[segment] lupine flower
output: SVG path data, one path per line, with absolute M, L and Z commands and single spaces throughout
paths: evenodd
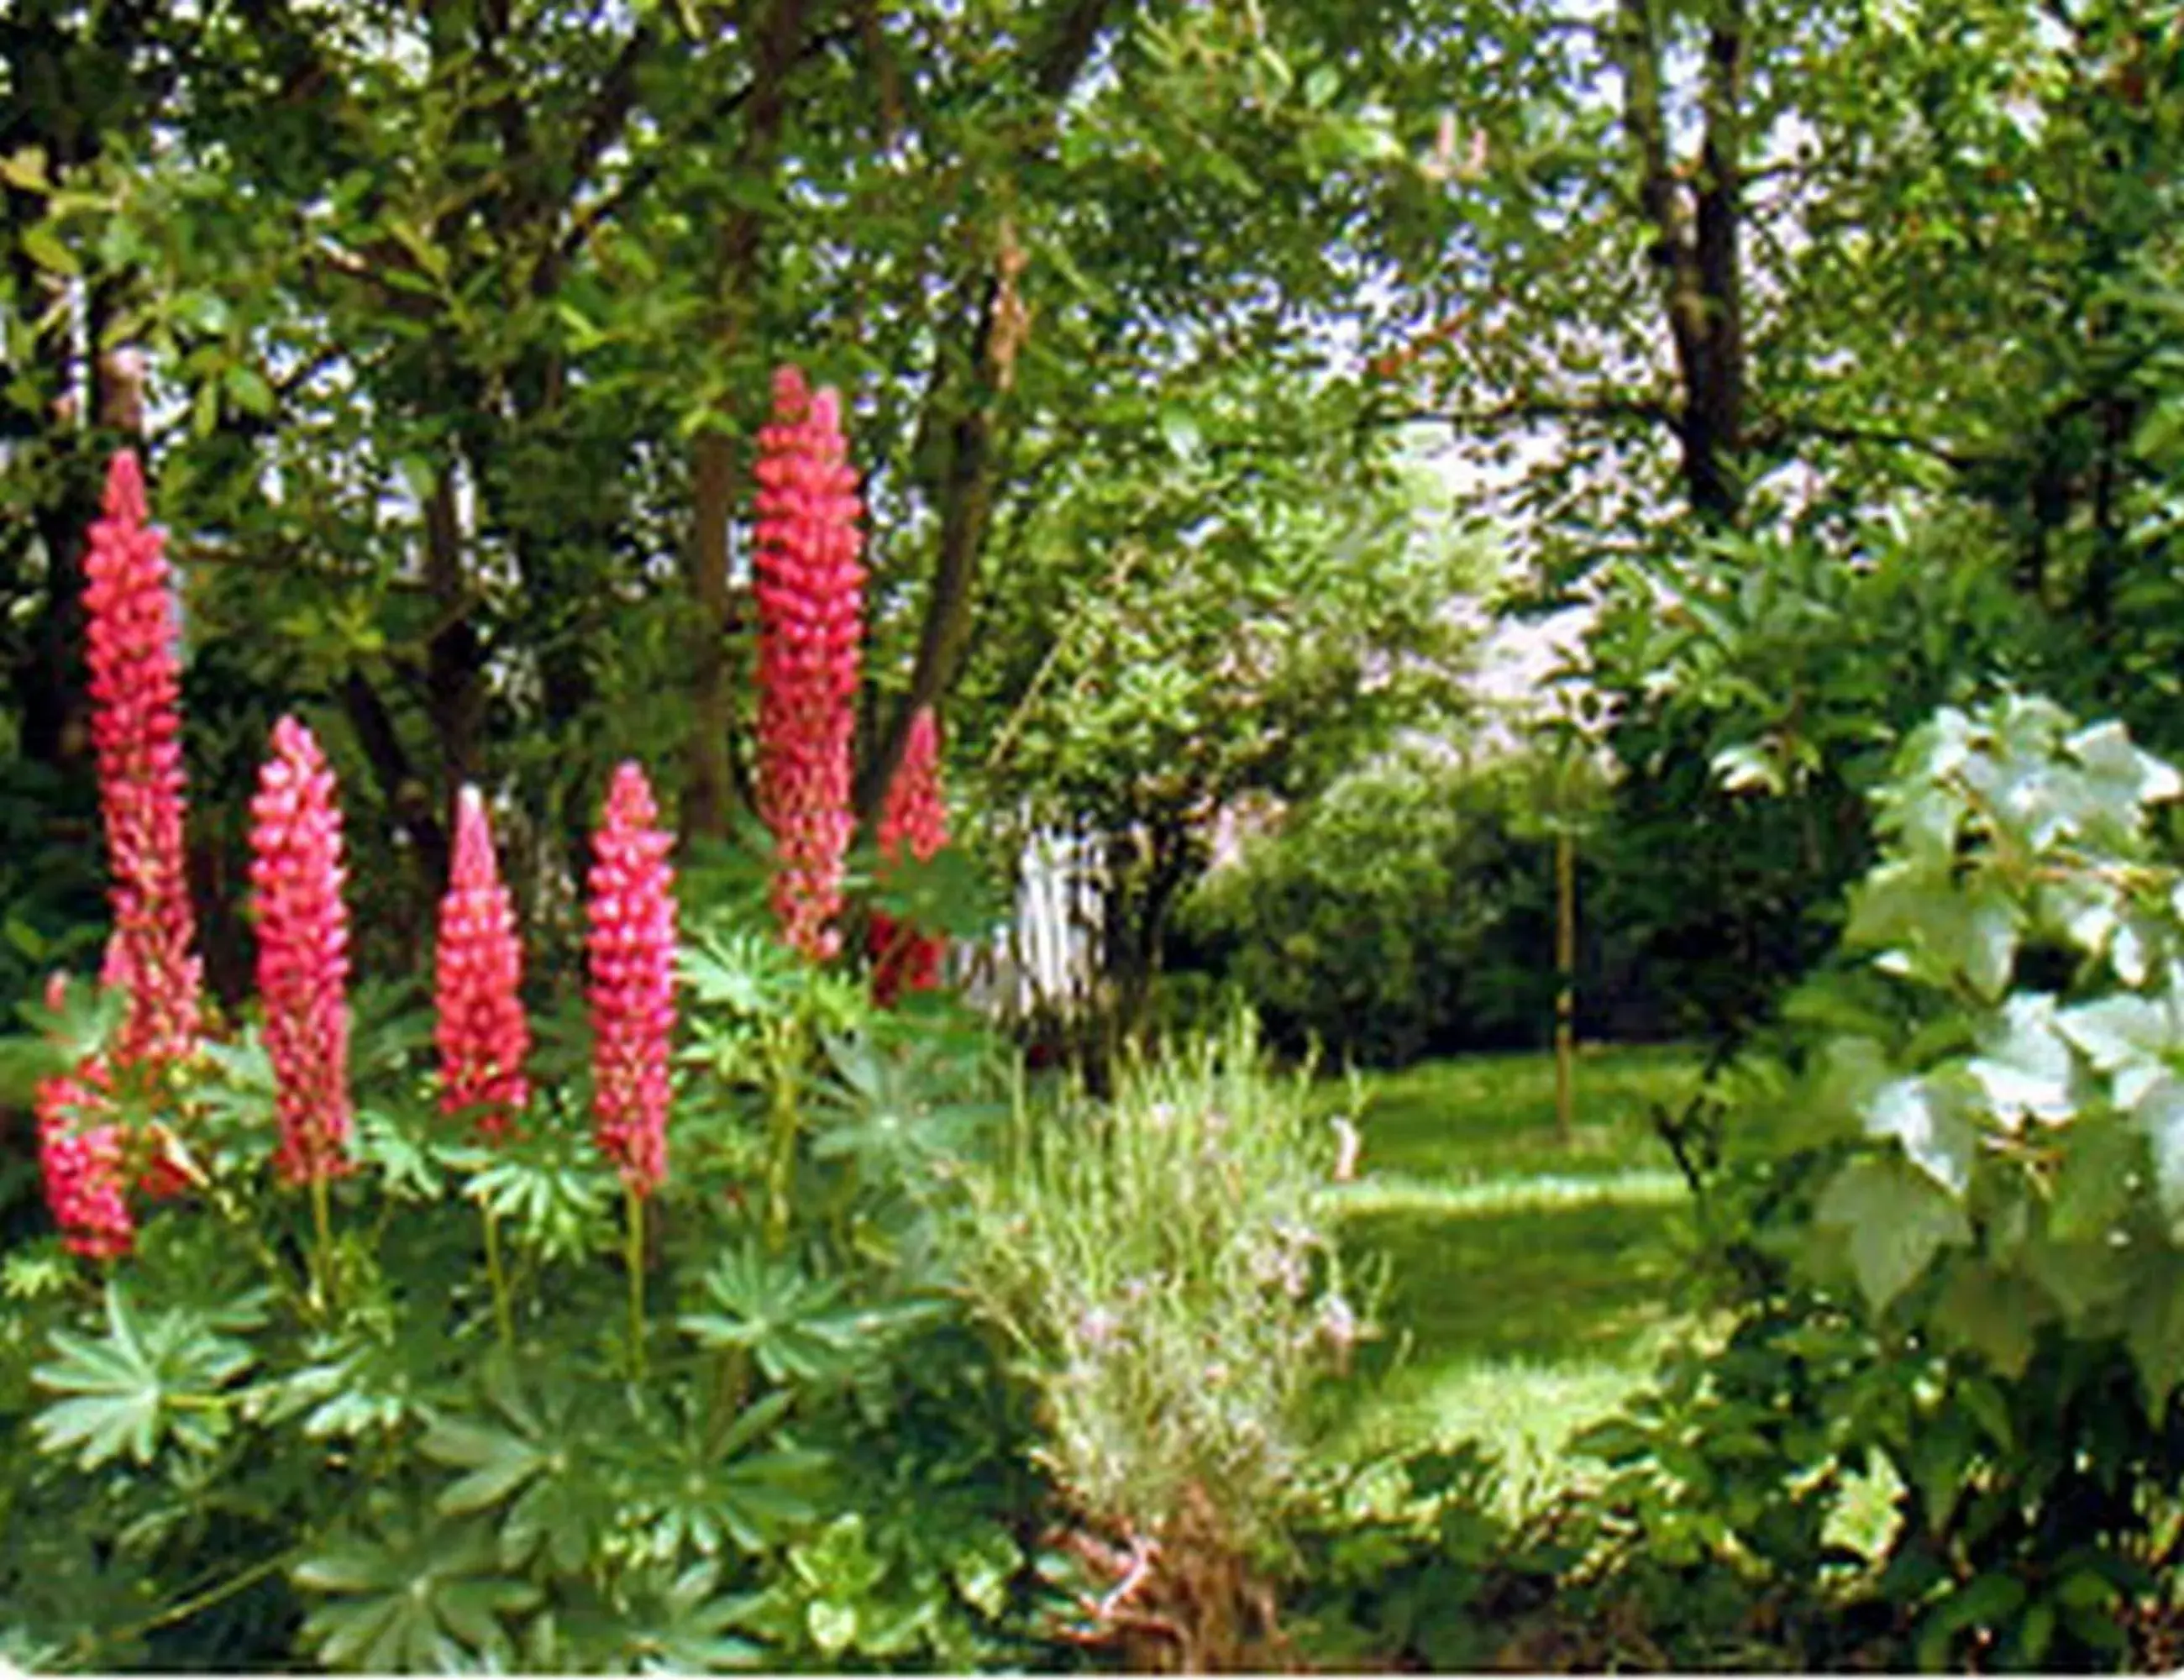
M 94 1120 L 109 1109 L 99 1068 L 89 1064 L 76 1073 L 50 1076 L 38 1083 L 34 1104 L 45 1199 L 70 1251 L 89 1258 L 111 1260 L 125 1256 L 133 1247 L 135 1222 L 125 1197 L 123 1140 L 118 1125 Z
M 947 843 L 947 818 L 939 784 L 939 743 L 936 721 L 930 708 L 922 708 L 913 720 L 901 761 L 889 784 L 878 824 L 878 840 L 885 863 L 898 863 L 905 852 L 921 863 L 928 859 Z M 903 992 L 930 989 L 939 983 L 945 940 L 904 926 L 885 913 L 875 911 L 871 919 L 869 948 L 874 960 L 873 987 L 875 1000 L 886 1008 Z
M 82 1060 L 73 1072 L 50 1076 L 40 1081 L 33 1099 L 45 1199 L 70 1250 L 87 1257 L 109 1259 L 125 1256 L 133 1246 L 134 1222 L 125 1199 L 122 1143 L 118 1126 L 109 1122 L 109 1075 L 103 1060 L 95 1057 Z M 58 971 L 48 976 L 45 997 L 47 1010 L 58 1013 L 65 1005 L 66 976 Z
M 784 937 L 794 947 L 821 960 L 838 948 L 838 934 L 828 926 L 840 908 L 844 858 L 854 825 L 850 805 L 852 705 L 858 681 L 864 571 L 860 565 L 856 476 L 846 463 L 838 396 L 831 389 L 811 393 L 799 370 L 783 367 L 774 377 L 774 420 L 759 432 L 755 569 L 759 621 L 760 693 L 757 804 L 776 841 L 776 871 L 772 898 Z
M 127 993 L 129 1008 L 114 1047 L 121 1065 L 170 1062 L 188 1054 L 198 1030 L 201 975 L 186 876 L 183 841 L 183 769 L 180 735 L 178 635 L 172 578 L 159 533 L 148 526 L 144 487 L 136 457 L 123 450 L 110 463 L 101 518 L 90 529 L 85 563 L 91 720 L 108 854 L 114 927 L 105 954 L 102 982 Z
M 673 987 L 676 907 L 671 893 L 673 871 L 666 859 L 671 839 L 659 827 L 657 808 L 642 769 L 626 762 L 615 772 L 593 846 L 594 859 L 588 877 L 588 993 L 593 1041 L 595 1135 L 599 1147 L 638 1197 L 650 1195 L 666 1178 L 670 1041 L 674 1022 Z
M 443 1110 L 448 1114 L 471 1112 L 480 1133 L 491 1139 L 504 1135 L 528 1099 L 523 1066 L 530 1048 L 527 1024 L 519 996 L 522 960 L 509 893 L 500 879 L 483 801 L 476 788 L 465 786 L 459 794 L 450 882 L 440 906 L 436 961 L 437 1044 L 441 1058 Z
M 342 895 L 344 879 L 341 817 L 333 800 L 335 777 L 311 732 L 292 718 L 282 717 L 272 732 L 273 756 L 264 765 L 252 806 L 251 866 L 258 937 L 257 982 L 265 1016 L 265 1047 L 276 1076 L 281 1138 L 275 1165 L 284 1181 L 297 1184 L 337 1176 L 349 1170 L 345 1149 L 352 1117 L 348 1078 L 348 1020 L 344 992 L 348 971 L 348 925 Z

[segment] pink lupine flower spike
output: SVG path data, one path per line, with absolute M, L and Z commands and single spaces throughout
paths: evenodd
M 594 861 L 588 876 L 588 994 L 593 1042 L 595 1132 L 599 1145 L 638 1198 L 650 1196 L 666 1178 L 670 1041 L 675 1016 L 672 999 L 676 906 L 671 893 L 671 838 L 659 826 L 655 798 L 639 765 L 625 762 L 615 773 L 593 845 Z
M 450 882 L 440 905 L 436 954 L 436 1043 L 440 1055 L 443 1111 L 471 1114 L 480 1135 L 490 1140 L 504 1135 L 526 1104 L 528 1088 L 524 1067 L 531 1041 L 520 995 L 522 960 L 510 894 L 500 876 L 484 804 L 476 788 L 466 786 L 459 793 Z
M 278 721 L 252 806 L 250 877 L 257 924 L 257 982 L 265 1015 L 265 1042 L 276 1077 L 280 1134 L 276 1168 L 287 1182 L 319 1184 L 350 1169 L 345 1149 L 352 1121 L 348 1076 L 348 1024 L 345 993 L 349 965 L 348 916 L 342 896 L 345 876 L 341 817 L 333 800 L 335 777 L 311 732 L 291 717 Z
M 854 701 L 859 678 L 864 571 L 859 563 L 857 476 L 846 464 L 838 394 L 827 388 L 812 394 L 799 370 L 784 367 L 775 375 L 773 421 L 759 432 L 755 569 L 759 621 L 758 806 L 777 847 L 772 903 L 786 941 L 817 960 L 838 948 L 839 933 L 828 925 L 840 909 L 844 859 L 854 825 L 850 800 Z
M 201 976 L 186 875 L 178 629 L 174 582 L 159 532 L 149 527 L 142 477 L 136 455 L 123 450 L 110 462 L 101 517 L 90 528 L 84 565 L 91 723 L 108 856 L 114 926 L 105 954 L 102 983 L 126 993 L 129 1005 L 113 1052 L 118 1067 L 155 1067 L 184 1059 L 192 1050 L 199 1025 Z
M 928 860 L 948 843 L 946 811 L 939 782 L 939 739 L 932 709 L 924 707 L 914 718 L 900 765 L 889 787 L 878 830 L 878 844 L 885 864 L 897 864 L 905 853 L 921 863 Z M 884 912 L 875 912 L 872 917 L 868 946 L 875 964 L 872 981 L 875 1000 L 883 1008 L 892 1004 L 903 992 L 930 989 L 939 984 L 946 943 L 940 937 L 900 925 Z

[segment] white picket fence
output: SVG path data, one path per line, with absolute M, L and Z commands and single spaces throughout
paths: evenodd
M 965 994 L 974 1004 L 1007 1020 L 1079 1018 L 1095 1004 L 1100 983 L 1106 868 L 1100 836 L 1041 831 L 1032 835 L 1020 855 L 1013 915 L 1008 926 L 985 944 L 958 948 L 955 961 Z

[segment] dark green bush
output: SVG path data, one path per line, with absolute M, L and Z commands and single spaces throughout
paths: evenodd
M 1261 1015 L 1271 1039 L 1291 1051 L 1316 1041 L 1332 1059 L 1385 1065 L 1463 1049 L 1539 1046 L 1552 1037 L 1554 994 L 1554 842 L 1545 816 L 1552 806 L 1552 777 L 1539 761 L 1515 758 L 1469 770 L 1431 747 L 1414 746 L 1357 771 L 1247 845 L 1240 861 L 1208 876 L 1185 904 L 1171 949 L 1175 966 L 1212 973 L 1241 992 Z M 1614 943 L 1584 919 L 1599 881 L 1585 846 L 1580 843 L 1580 1027 L 1599 1032 L 1617 1021 Z

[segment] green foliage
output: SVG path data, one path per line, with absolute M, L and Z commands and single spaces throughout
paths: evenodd
M 1946 520 L 1911 531 L 1870 531 L 1854 548 L 1815 537 L 1712 539 L 1691 556 L 1624 568 L 1588 639 L 1589 670 L 1618 769 L 1609 808 L 1587 846 L 1602 874 L 1585 914 L 1629 946 L 1631 965 L 1691 1031 L 1738 1032 L 1764 1018 L 1841 933 L 1843 895 L 1873 857 L 1867 806 L 1902 739 L 1939 704 L 1970 703 L 1997 679 L 2053 669 L 2041 626 L 2011 594 L 1991 545 Z
M 1019 1112 L 1016 1135 L 997 1166 L 972 1181 L 973 1216 L 965 1234 L 962 1286 L 978 1316 L 1000 1332 L 1012 1367 L 1039 1397 L 1045 1426 L 1041 1455 L 1083 1535 L 1083 1551 L 1110 1560 L 1112 1575 L 1087 1590 L 1159 1607 L 1179 1626 L 1184 1649 L 1212 1662 L 1246 1657 L 1253 1624 L 1247 1578 L 1281 1556 L 1307 1458 L 1315 1391 L 1370 1331 L 1368 1301 L 1347 1280 L 1316 1199 L 1332 1149 L 1297 1084 L 1273 1080 L 1260 1065 L 1255 1031 L 1240 1017 L 1221 1039 L 1126 1068 L 1112 1104 L 1095 1107 L 1069 1093 Z
M 1431 747 L 1411 745 L 1373 760 L 1282 815 L 1278 828 L 1247 840 L 1239 862 L 1206 877 L 1180 910 L 1174 962 L 1201 965 L 1248 999 L 1275 1041 L 1294 1052 L 1316 1043 L 1332 1058 L 1397 1065 L 1427 1054 L 1544 1042 L 1552 1030 L 1555 976 L 1554 821 L 1558 806 L 1573 823 L 1599 798 L 1582 765 L 1560 778 L 1546 763 L 1513 759 L 1469 770 Z M 1580 997 L 1591 1012 L 1602 1006 L 1614 967 L 1614 931 L 1582 921 Z M 1588 915 L 1595 872 L 1586 864 L 1579 891 Z
M 1852 898 L 1842 959 L 1791 999 L 1787 1071 L 1753 1060 L 1725 1110 L 1664 1118 L 1736 1282 L 1725 1340 L 1675 1355 L 1658 1392 L 1588 1443 L 1618 1470 L 1602 1499 L 1628 1541 L 1620 1590 L 1648 1594 L 1658 1612 L 1691 1572 L 1738 1567 L 1779 1605 L 1792 1666 L 1829 1666 L 1841 1629 L 1898 1665 L 2070 1668 L 2121 1664 L 2167 1613 L 2184 1453 L 2176 1302 L 2180 1268 L 2170 1097 L 2184 876 L 2157 851 L 2154 818 L 2184 784 L 2113 722 L 2079 727 L 2052 702 L 2008 695 L 1970 712 L 1945 708 L 1908 739 L 1879 800 L 1882 854 Z M 1841 1523 L 1854 1482 L 1895 1487 L 1890 1522 L 1846 1547 Z M 1678 1662 L 1752 1657 L 1683 1646 Z
M 1011 1528 L 1045 1497 L 1026 1460 L 1031 1423 L 955 1306 L 936 1236 L 978 1132 L 993 1050 L 969 1022 L 876 1016 L 853 987 L 788 972 L 727 926 L 699 941 L 694 1062 L 678 1097 L 670 1182 L 652 1206 L 641 1360 L 625 1312 L 618 1188 L 588 1142 L 582 1088 L 540 1088 L 516 1138 L 490 1145 L 458 1136 L 418 1072 L 421 1023 L 396 993 L 356 1001 L 359 1168 L 334 1188 L 332 1266 L 309 1266 L 311 1218 L 266 1169 L 269 1097 L 261 1050 L 248 1037 L 191 1066 L 164 1111 L 199 1175 L 187 1195 L 147 1209 L 135 1254 L 97 1285 L 25 1249 L 9 1253 L 0 1366 L 1 1599 L 8 1646 L 49 1668 L 309 1663 L 373 1672 L 522 1667 L 621 1672 L 840 1665 L 958 1667 L 1030 1647 L 1032 1574 Z M 779 1174 L 787 1215 L 748 1190 L 752 1163 Z M 48 1026 L 109 1029 L 74 1007 Z M 888 1149 L 846 1143 L 884 1131 Z

